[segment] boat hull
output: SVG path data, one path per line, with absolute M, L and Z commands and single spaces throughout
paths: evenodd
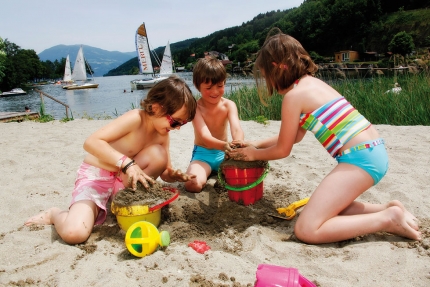
M 84 85 L 68 86 L 65 88 L 68 90 L 86 89 L 98 88 L 99 84 L 84 84 Z
M 68 89 L 69 87 L 78 86 L 77 84 L 69 84 L 61 87 L 64 89 Z
M 142 90 L 146 88 L 150 88 L 154 86 L 159 82 L 167 78 L 168 77 L 159 77 L 155 78 L 145 79 L 138 80 L 134 80 L 130 82 L 131 88 L 135 90 Z
M 26 95 L 27 93 L 23 90 L 19 88 L 15 88 L 17 89 L 13 89 L 10 91 L 1 93 L 0 96 L 1 97 L 8 97 L 13 96 Z

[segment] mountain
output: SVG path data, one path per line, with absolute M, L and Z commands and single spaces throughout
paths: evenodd
M 102 49 L 84 45 L 83 46 L 84 55 L 86 60 L 90 65 L 94 71 L 94 76 L 102 76 L 111 70 L 115 68 L 134 57 L 136 57 L 136 51 L 130 52 L 107 51 Z M 56 60 L 61 61 L 62 58 L 66 58 L 69 54 L 72 69 L 74 64 L 80 45 L 58 45 L 47 49 L 38 54 L 41 61 L 49 60 L 53 62 Z

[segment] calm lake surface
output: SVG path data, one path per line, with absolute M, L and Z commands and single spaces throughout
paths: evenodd
M 125 76 L 101 77 L 94 77 L 95 82 L 99 84 L 99 87 L 95 89 L 79 90 L 64 90 L 61 85 L 43 85 L 36 88 L 66 104 L 70 107 L 69 112 L 69 118 L 73 114 L 74 118 L 90 117 L 96 119 L 104 119 L 109 116 L 113 118 L 126 112 L 134 107 L 139 107 L 140 100 L 147 95 L 149 89 L 141 90 L 135 90 L 131 93 L 130 80 L 142 78 L 137 75 L 129 75 Z M 0 97 L 0 112 L 24 112 L 25 106 L 29 106 L 32 112 L 39 112 L 41 101 L 38 91 L 30 90 L 27 95 L 8 97 Z M 66 117 L 66 112 L 64 106 L 47 97 L 43 97 L 45 105 L 45 113 L 51 115 L 58 120 Z M 226 85 L 226 93 L 235 88 L 245 85 L 253 85 L 255 81 L 251 78 L 228 78 Z M 178 75 L 186 81 L 194 95 L 200 94 L 194 87 L 192 83 L 192 73 L 179 73 Z

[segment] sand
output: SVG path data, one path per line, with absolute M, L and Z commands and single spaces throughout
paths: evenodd
M 229 200 L 227 192 L 218 185 L 214 176 L 200 194 L 185 193 L 183 183 L 172 184 L 180 190 L 180 197 L 162 211 L 162 221 L 158 229 L 168 231 L 171 236 L 171 245 L 146 257 L 137 258 L 129 253 L 124 243 L 124 232 L 117 225 L 115 216 L 109 213 L 106 223 L 95 227 L 87 242 L 72 247 L 61 240 L 52 226 L 23 226 L 26 219 L 52 206 L 66 209 L 69 205 L 76 172 L 85 154 L 82 146 L 85 138 L 109 122 L 101 120 L 76 120 L 65 123 L 57 121 L 46 123 L 29 122 L 0 124 L 0 172 L 2 179 L 0 198 L 0 286 L 254 286 L 257 266 L 262 263 L 297 268 L 301 274 L 319 286 L 430 286 L 430 202 L 428 198 L 430 182 L 430 126 L 399 127 L 384 125 L 375 126 L 386 142 L 391 168 L 381 182 L 359 197 L 360 201 L 383 203 L 398 198 L 421 222 L 423 242 L 416 242 L 382 232 L 363 236 L 333 244 L 309 245 L 298 241 L 292 232 L 297 216 L 291 221 L 274 218 L 268 214 L 297 200 L 310 196 L 320 181 L 336 163 L 309 133 L 300 144 L 295 146 L 291 155 L 287 158 L 270 162 L 270 170 L 264 182 L 264 197 L 253 205 L 245 206 Z M 173 167 L 183 170 L 187 169 L 193 145 L 192 125 L 186 125 L 178 131 L 171 132 L 171 150 Z M 241 122 L 248 140 L 275 135 L 279 131 L 280 121 L 272 121 L 266 126 L 253 122 Z M 187 245 L 194 240 L 204 240 L 212 248 L 204 254 L 198 253 Z

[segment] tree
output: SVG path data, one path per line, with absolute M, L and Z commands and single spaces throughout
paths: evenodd
M 247 58 L 247 54 L 246 50 L 242 49 L 239 50 L 234 52 L 232 56 L 232 57 L 234 60 L 235 61 L 242 62 L 246 62 Z
M 227 38 L 228 37 L 224 37 L 219 40 L 218 39 L 217 46 L 217 51 L 223 52 L 223 53 L 228 50 L 228 47 L 230 44 Z
M 4 49 L 5 47 L 3 39 L 0 36 L 0 83 L 2 83 L 2 80 L 5 75 L 3 71 L 5 70 L 6 54 L 5 50 Z
M 397 33 L 390 42 L 388 47 L 390 51 L 396 54 L 399 54 L 403 56 L 412 52 L 415 48 L 415 46 L 411 35 L 404 31 Z
M 28 50 L 22 49 L 17 45 L 8 41 L 6 38 L 3 43 L 4 45 L 4 50 L 6 54 L 6 58 L 3 72 L 5 75 L 0 83 L 0 90 L 9 90 L 18 87 L 22 84 L 40 77 L 40 76 L 43 71 L 43 66 L 41 63 L 39 58 L 34 50 Z

